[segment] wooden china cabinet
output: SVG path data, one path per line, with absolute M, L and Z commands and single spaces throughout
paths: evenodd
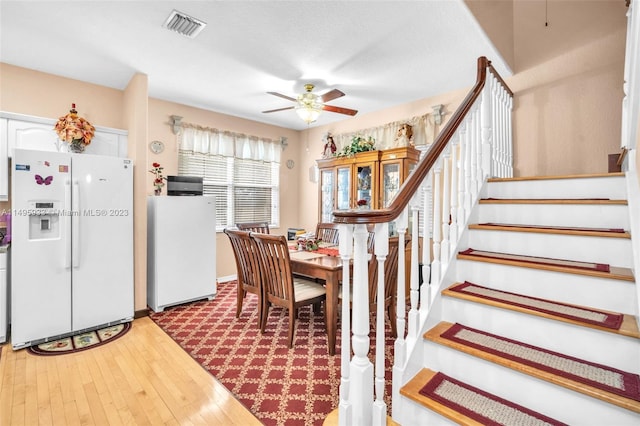
M 358 201 L 364 205 L 359 208 L 379 209 L 388 206 L 402 184 L 418 161 L 420 152 L 412 146 L 381 151 L 377 150 L 358 153 L 350 157 L 339 157 L 317 160 L 318 167 L 320 172 L 319 199 L 319 222 L 333 222 L 333 210 L 345 210 L 358 208 Z

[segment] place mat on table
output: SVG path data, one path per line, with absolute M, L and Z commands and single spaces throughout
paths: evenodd
M 318 252 L 300 251 L 291 251 L 289 256 L 293 259 L 298 260 L 308 260 L 320 257 L 323 257 L 327 255 Z

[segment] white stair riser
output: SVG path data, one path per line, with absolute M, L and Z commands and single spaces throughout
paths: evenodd
M 427 368 L 441 372 L 466 383 L 566 423 L 585 426 L 617 425 L 615 426 L 633 425 L 637 426 L 640 419 L 638 414 L 544 381 L 529 376 L 444 346 L 425 340 L 424 357 Z
M 634 373 L 640 373 L 640 366 L 637 361 L 640 357 L 640 342 L 636 339 L 583 326 L 574 325 L 554 320 L 451 297 L 443 297 L 443 320 L 448 322 L 464 324 L 474 328 L 582 359 L 606 365 Z
M 463 260 L 459 259 L 457 263 L 456 280 L 461 281 L 468 281 L 480 285 L 506 291 L 562 302 L 635 315 L 637 315 L 634 283 L 625 281 L 534 269 L 483 262 Z
M 403 406 L 399 418 L 393 417 L 397 422 L 403 426 L 455 426 L 459 423 L 454 422 L 439 414 L 407 398 L 402 399 Z
M 484 223 L 488 222 L 514 224 L 552 226 L 588 227 L 595 228 L 616 228 L 629 229 L 628 207 L 624 205 L 609 205 L 593 204 L 585 205 L 565 204 L 559 205 L 553 204 L 480 204 L 478 214 L 478 223 Z
M 576 199 L 598 198 L 619 199 L 627 199 L 626 184 L 624 176 L 606 177 L 572 179 L 536 180 L 497 182 L 488 182 L 486 194 L 488 198 L 546 198 L 559 199 L 563 198 Z
M 633 265 L 631 245 L 631 239 L 583 236 L 522 232 L 470 229 L 468 243 L 470 247 L 480 250 L 542 257 L 608 264 L 619 267 L 629 267 Z

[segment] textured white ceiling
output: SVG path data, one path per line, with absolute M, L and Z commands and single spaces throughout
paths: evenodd
M 265 92 L 274 91 L 293 97 L 303 91 L 304 83 L 314 83 L 318 94 L 337 88 L 347 95 L 327 104 L 355 109 L 362 114 L 472 85 L 475 79 L 477 56 L 487 56 L 504 77 L 512 74 L 461 0 L 385 1 L 80 1 L 14 1 L 0 0 L 0 61 L 10 64 L 123 90 L 136 72 L 148 75 L 150 97 L 161 99 L 293 129 L 302 130 L 308 126 L 291 110 L 265 114 L 260 111 L 291 106 L 291 102 Z M 167 30 L 161 26 L 173 8 L 207 22 L 206 28 L 194 40 Z M 313 126 L 348 119 L 346 115 L 324 112 Z

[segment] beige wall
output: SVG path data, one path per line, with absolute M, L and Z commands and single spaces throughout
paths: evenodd
M 135 311 L 146 310 L 147 244 L 146 190 L 148 178 L 145 165 L 147 152 L 146 145 L 148 138 L 148 79 L 146 75 L 140 74 L 135 74 L 124 91 L 125 96 L 123 108 L 126 118 L 126 127 L 128 131 L 128 137 L 127 156 L 133 160 L 134 166 L 133 188 L 134 228 L 134 263 Z
M 620 152 L 620 127 L 626 30 L 626 8 L 623 1 L 589 1 L 579 2 L 551 0 L 548 4 L 546 27 L 543 2 L 525 1 L 514 1 L 514 36 L 516 75 L 507 80 L 516 94 L 515 107 L 514 134 L 517 140 L 515 169 L 516 175 L 546 174 L 591 173 L 607 172 L 607 155 Z
M 271 232 L 285 234 L 288 227 L 298 227 L 300 213 L 298 205 L 299 181 L 299 173 L 305 173 L 300 168 L 298 159 L 301 149 L 299 140 L 300 136 L 299 132 L 227 115 L 155 99 L 149 99 L 149 140 L 162 140 L 165 144 L 165 150 L 161 155 L 156 155 L 147 150 L 148 159 L 147 166 L 156 161 L 164 166 L 166 175 L 177 175 L 177 163 L 178 143 L 176 135 L 172 133 L 169 123 L 170 115 L 183 116 L 183 122 L 225 130 L 270 138 L 279 140 L 281 136 L 287 137 L 288 145 L 282 152 L 280 178 L 281 186 L 280 191 L 280 226 Z M 235 262 L 227 236 L 222 233 L 217 233 L 217 277 L 225 277 L 236 274 Z M 284 166 L 289 158 L 295 161 L 294 169 L 289 169 Z M 148 186 L 148 194 L 153 192 L 151 176 L 149 173 Z

